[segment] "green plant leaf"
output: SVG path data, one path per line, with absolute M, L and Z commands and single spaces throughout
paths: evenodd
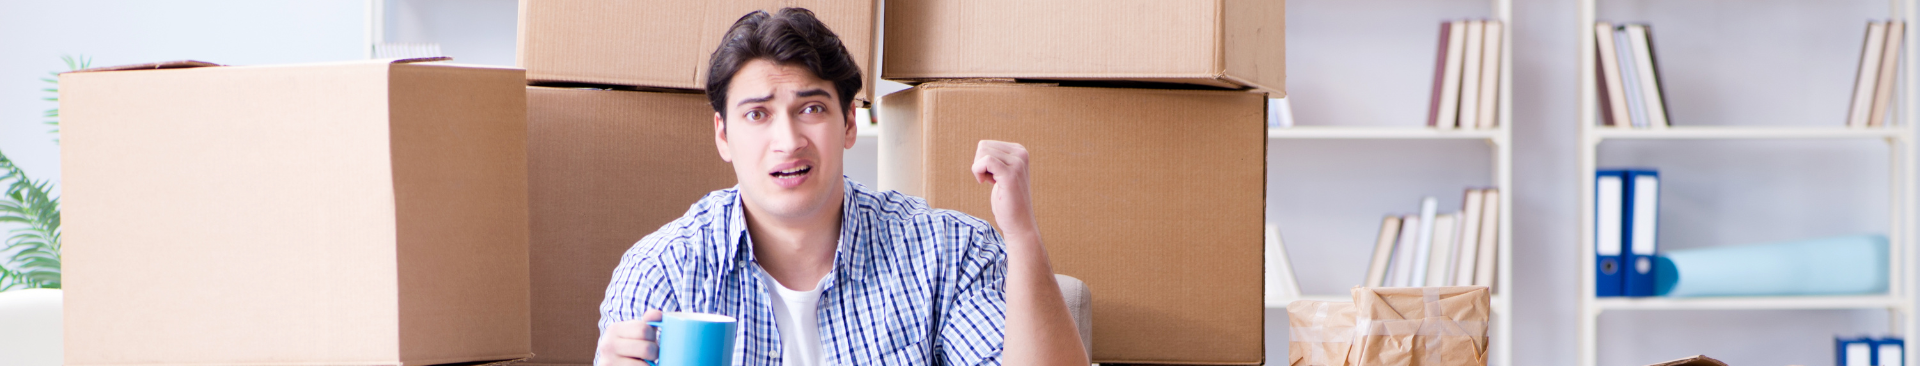
M 45 288 L 58 288 L 60 275 L 58 199 L 49 194 L 54 186 L 49 182 L 32 180 L 4 154 L 0 154 L 0 187 L 4 187 L 6 193 L 0 196 L 0 223 L 12 223 L 22 226 L 8 231 L 9 237 L 5 240 L 6 250 L 14 253 L 0 265 L 0 289 Z
M 0 291 L 31 288 L 60 288 L 61 262 L 59 252 L 61 247 L 59 198 L 51 193 L 55 188 L 51 181 L 36 181 L 30 178 L 4 154 L 0 152 L 0 187 L 4 187 L 4 195 L 0 195 L 0 224 L 11 224 L 20 226 L 8 231 L 4 252 L 12 251 L 11 258 L 0 262 Z M 59 72 L 55 71 L 40 80 L 52 85 L 40 90 L 51 95 L 41 98 L 46 101 L 59 103 Z M 91 58 L 83 56 L 61 56 L 69 71 L 90 68 Z M 44 112 L 45 124 L 53 127 L 54 141 L 58 144 L 59 110 L 57 106 Z
M 28 273 L 23 276 L 36 288 L 43 288 L 56 289 L 60 288 L 60 273 L 53 273 L 38 272 L 34 273 Z

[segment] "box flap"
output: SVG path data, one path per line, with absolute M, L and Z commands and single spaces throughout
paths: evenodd
M 452 61 L 453 57 L 441 56 L 436 56 L 432 57 L 423 57 L 409 58 L 391 59 L 390 63 L 397 64 L 417 63 L 428 62 L 448 61 Z
M 210 67 L 223 67 L 232 65 L 223 65 L 215 63 L 195 60 L 175 60 L 167 61 L 98 67 L 65 72 L 69 73 L 80 73 L 118 71 L 143 70 L 176 69 Z M 398 64 L 451 61 L 452 57 L 440 56 L 434 57 L 403 58 L 393 59 L 384 59 L 372 60 L 376 62 Z
M 878 79 L 876 48 L 879 0 L 775 0 L 711 1 L 619 0 L 541 1 L 521 0 L 518 19 L 516 65 L 527 69 L 530 85 L 561 83 L 611 85 L 698 90 L 704 89 L 711 56 L 732 24 L 753 10 L 775 12 L 784 7 L 808 8 L 837 35 L 862 72 L 863 88 L 853 99 L 868 103 L 877 95 L 875 83 Z
M 192 60 L 178 60 L 174 61 L 169 61 L 122 65 L 90 68 L 66 72 L 70 73 L 101 72 L 108 71 L 140 70 L 163 69 L 190 68 L 203 67 L 218 67 L 223 65 L 208 62 Z

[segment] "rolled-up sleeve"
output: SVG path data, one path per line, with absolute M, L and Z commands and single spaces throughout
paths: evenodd
M 1004 350 L 1006 265 L 1006 254 L 998 234 L 988 229 L 971 231 L 955 273 L 955 295 L 944 310 L 943 323 L 939 327 L 939 359 L 948 365 L 999 365 Z

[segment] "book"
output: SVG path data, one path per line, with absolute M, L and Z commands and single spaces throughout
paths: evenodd
M 1623 237 L 1624 229 L 1626 186 L 1626 172 L 1619 170 L 1601 170 L 1596 172 L 1595 181 L 1594 214 L 1595 292 L 1595 297 L 1615 297 L 1624 295 L 1624 278 L 1623 263 L 1625 246 Z
M 1267 301 L 1267 303 L 1281 303 L 1301 297 L 1301 291 L 1286 250 L 1275 224 L 1267 223 L 1265 227 L 1265 239 L 1267 262 L 1266 299 L 1279 301 Z
M 1877 366 L 1874 359 L 1873 339 L 1868 337 L 1851 338 L 1845 337 L 1835 337 L 1835 344 L 1836 366 Z
M 1450 286 L 1452 281 L 1453 267 L 1458 227 L 1457 214 L 1436 214 L 1428 266 L 1427 279 L 1422 286 Z
M 1886 27 L 1886 34 L 1878 76 L 1879 80 L 1876 85 L 1875 100 L 1868 119 L 1867 126 L 1872 127 L 1884 126 L 1886 117 L 1892 106 L 1894 88 L 1897 83 L 1895 76 L 1898 72 L 1898 61 L 1904 40 L 1905 27 L 1903 21 L 1889 21 Z
M 1411 286 L 1422 286 L 1427 282 L 1426 277 L 1431 254 L 1434 226 L 1436 219 L 1437 201 L 1432 197 L 1427 197 L 1422 200 L 1419 221 L 1419 228 L 1417 232 L 1413 256 L 1409 261 L 1410 265 L 1409 270 L 1410 275 L 1407 284 Z
M 1454 272 L 1450 286 L 1468 286 L 1472 285 L 1478 258 L 1479 233 L 1482 217 L 1482 204 L 1483 191 L 1479 189 L 1466 189 L 1459 221 L 1458 239 L 1456 241 Z
M 1411 271 L 1417 239 L 1420 229 L 1421 221 L 1419 215 L 1408 215 L 1403 217 L 1401 221 L 1402 225 L 1394 252 L 1392 262 L 1389 268 L 1389 280 L 1386 287 L 1406 287 L 1411 285 L 1412 281 Z
M 1887 336 L 1872 340 L 1874 346 L 1873 357 L 1874 363 L 1880 366 L 1903 366 L 1905 361 L 1904 350 L 1904 342 L 1903 338 L 1892 336 Z
M 1880 70 L 1881 52 L 1885 46 L 1886 24 L 1881 22 L 1869 22 L 1867 28 L 1863 43 L 1859 67 L 1856 74 L 1856 80 L 1846 125 L 1850 127 L 1866 127 L 1873 105 L 1877 91 L 1878 75 Z
M 1599 91 L 1603 124 L 1615 127 L 1630 127 L 1629 114 L 1626 102 L 1626 96 L 1620 72 L 1613 28 L 1612 24 L 1605 22 L 1597 22 L 1594 26 L 1596 46 L 1596 59 L 1597 85 L 1603 90 Z
M 1460 128 L 1469 128 L 1474 127 L 1478 120 L 1480 112 L 1479 107 L 1480 86 L 1485 36 L 1484 38 L 1485 21 L 1467 21 L 1465 32 L 1460 93 L 1460 100 L 1458 124 Z
M 1502 41 L 1505 36 L 1501 22 L 1490 20 L 1485 22 L 1483 48 L 1479 87 L 1479 100 L 1477 128 L 1496 128 L 1499 116 L 1498 107 L 1502 61 Z
M 1464 45 L 1461 41 L 1464 36 L 1464 22 L 1443 22 L 1440 31 L 1440 41 L 1435 70 L 1433 92 L 1430 107 L 1429 126 L 1442 129 L 1450 129 L 1457 125 L 1459 94 L 1460 63 Z
M 1635 57 L 1629 38 L 1623 26 L 1613 30 L 1615 41 L 1617 63 L 1621 70 L 1620 74 L 1624 89 L 1629 114 L 1628 118 L 1631 128 L 1648 128 L 1648 120 L 1641 82 L 1639 69 L 1634 61 Z
M 1626 170 L 1625 198 L 1625 224 L 1622 247 L 1627 251 L 1622 257 L 1624 273 L 1623 280 L 1624 295 L 1638 297 L 1655 296 L 1654 257 L 1658 250 L 1659 177 L 1657 171 L 1640 169 Z
M 1478 255 L 1473 285 L 1489 287 L 1494 292 L 1500 291 L 1495 287 L 1497 272 L 1499 243 L 1501 239 L 1500 229 L 1501 223 L 1501 195 L 1498 188 L 1488 188 L 1483 190 L 1481 227 L 1479 236 L 1480 242 L 1477 249 Z
M 1394 246 L 1398 240 L 1401 227 L 1401 217 L 1394 215 L 1387 215 L 1382 221 L 1380 232 L 1377 240 L 1366 278 L 1363 287 L 1383 287 L 1387 285 L 1387 271 L 1393 256 Z
M 1664 104 L 1664 99 L 1658 76 L 1656 58 L 1654 57 L 1650 33 L 1650 26 L 1645 24 L 1629 24 L 1624 28 L 1629 40 L 1638 79 L 1644 113 L 1647 120 L 1646 125 L 1653 128 L 1669 127 L 1668 117 Z

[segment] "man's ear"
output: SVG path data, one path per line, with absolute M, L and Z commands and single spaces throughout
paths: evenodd
M 845 120 L 845 136 L 843 149 L 850 149 L 854 147 L 856 143 L 857 133 L 859 127 L 857 121 L 857 111 L 854 107 L 855 103 L 851 101 L 845 106 L 843 115 Z
M 728 144 L 725 120 L 723 115 L 719 112 L 714 112 L 714 119 L 715 141 L 717 150 L 721 158 L 725 161 L 731 163 L 730 151 Z

